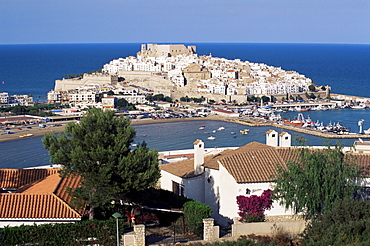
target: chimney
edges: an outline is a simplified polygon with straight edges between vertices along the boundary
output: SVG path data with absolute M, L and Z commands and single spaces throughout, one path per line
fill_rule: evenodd
M 291 134 L 290 134 L 286 132 L 281 132 L 283 133 L 279 134 L 279 146 L 282 147 L 291 147 Z
M 201 165 L 204 164 L 204 142 L 198 139 L 193 143 L 194 147 L 194 174 L 197 175 L 201 174 L 203 171 L 203 169 Z
M 278 147 L 278 132 L 277 132 L 274 130 L 270 130 L 266 132 L 266 145 L 276 147 Z

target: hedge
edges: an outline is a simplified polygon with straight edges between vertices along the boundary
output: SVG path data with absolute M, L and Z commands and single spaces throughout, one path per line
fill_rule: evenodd
M 116 220 L 112 219 L 111 220 L 101 221 L 93 220 L 74 223 L 63 223 L 45 224 L 28 226 L 10 227 L 0 228 L 0 245 L 37 245 L 41 246 L 48 245 L 90 245 L 94 244 L 105 245 L 116 245 Z M 119 226 L 120 234 L 125 230 L 128 226 L 120 220 Z

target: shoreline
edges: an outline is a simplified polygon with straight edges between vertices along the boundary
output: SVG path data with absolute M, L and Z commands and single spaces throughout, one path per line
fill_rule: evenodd
M 198 121 L 222 121 L 235 123 L 245 125 L 250 127 L 269 126 L 288 130 L 320 137 L 332 139 L 355 139 L 360 138 L 365 139 L 370 138 L 370 135 L 360 134 L 350 134 L 340 135 L 332 133 L 324 132 L 319 131 L 306 128 L 278 123 L 261 119 L 251 118 L 246 117 L 242 118 L 228 118 L 217 115 L 213 116 L 194 118 L 183 118 L 161 119 L 152 119 L 148 118 L 144 119 L 139 119 L 131 120 L 131 125 L 155 124 L 171 122 Z M 28 129 L 24 127 L 19 127 L 23 130 L 18 130 L 17 126 L 9 130 L 15 134 L 6 134 L 5 131 L 1 133 L 0 138 L 0 142 L 14 141 L 19 140 L 23 140 L 19 136 L 23 134 L 34 134 L 30 137 L 38 137 L 43 136 L 49 133 L 53 133 L 55 134 L 63 132 L 68 122 L 63 122 L 61 126 L 52 126 L 56 123 L 48 123 L 46 128 L 41 128 L 34 125 L 32 129 Z

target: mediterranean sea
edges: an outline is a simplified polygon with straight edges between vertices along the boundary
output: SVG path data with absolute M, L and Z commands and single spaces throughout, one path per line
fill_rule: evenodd
M 293 70 L 305 75 L 319 85 L 330 85 L 333 93 L 370 97 L 370 45 L 332 44 L 275 44 L 189 43 L 188 45 L 196 45 L 198 55 L 209 55 L 231 59 L 238 59 L 280 67 L 285 70 Z M 32 94 L 35 100 L 46 100 L 46 93 L 54 88 L 54 80 L 62 79 L 65 74 L 76 74 L 98 70 L 106 63 L 119 57 L 135 56 L 140 49 L 140 44 L 44 44 L 40 45 L 0 45 L 0 92 L 6 91 L 10 94 Z M 149 148 L 154 148 L 161 151 L 193 148 L 192 144 L 197 138 L 205 140 L 206 147 L 215 147 L 240 146 L 252 141 L 265 142 L 265 132 L 272 127 L 261 127 L 251 128 L 250 134 L 233 138 L 230 132 L 246 128 L 241 125 L 223 122 L 203 121 L 182 122 L 144 125 L 134 126 L 137 130 L 136 142 L 146 141 Z M 49 157 L 46 150 L 42 148 L 41 137 L 0 143 L 0 168 L 20 168 L 45 165 L 49 165 Z M 358 132 L 357 120 L 364 119 L 364 129 L 370 128 L 370 109 L 360 110 L 349 110 L 314 111 L 304 112 L 305 117 L 309 116 L 313 120 L 323 121 L 324 124 L 338 122 L 351 128 L 351 132 Z M 200 125 L 206 125 L 206 129 L 216 129 L 222 125 L 227 129 L 215 134 L 216 140 L 207 140 L 208 135 L 198 129 Z M 306 135 L 309 145 L 323 145 L 323 139 Z M 353 144 L 353 139 L 340 140 L 346 146 Z M 282 116 L 293 118 L 297 113 Z M 275 129 L 281 133 L 283 129 Z M 293 136 L 297 133 L 291 132 Z

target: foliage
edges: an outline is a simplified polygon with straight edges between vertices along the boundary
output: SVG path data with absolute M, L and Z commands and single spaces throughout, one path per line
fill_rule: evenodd
M 9 112 L 16 115 L 21 115 L 26 114 L 31 115 L 42 116 L 42 117 L 54 115 L 51 111 L 52 109 L 57 108 L 59 109 L 65 107 L 65 106 L 58 104 L 37 104 L 33 106 L 26 106 L 20 105 L 9 107 L 0 107 L 0 112 Z
M 0 228 L 0 245 L 41 245 L 39 246 L 48 245 L 90 245 L 94 244 L 105 245 L 116 245 L 116 221 L 113 219 L 105 221 L 87 221 L 74 223 L 52 224 L 47 224 L 28 226 L 10 227 Z M 127 228 L 126 224 L 119 222 L 119 229 L 121 233 Z M 88 239 L 95 239 L 92 241 Z
M 138 204 L 145 205 L 150 207 L 169 208 L 182 208 L 186 202 L 191 200 L 183 196 L 180 196 L 170 191 L 159 189 L 149 188 L 141 191 L 134 191 L 130 192 L 127 196 L 131 202 Z
M 370 203 L 368 202 L 356 201 L 352 199 L 347 199 L 343 200 L 338 200 L 334 205 L 332 210 L 317 217 L 307 226 L 303 234 L 302 244 L 307 245 L 370 245 Z
M 240 213 L 239 211 L 238 213 L 241 218 L 240 222 L 260 222 L 264 221 L 265 216 L 263 211 L 271 209 L 272 203 L 271 194 L 272 196 L 272 191 L 269 189 L 262 192 L 261 196 L 253 195 L 248 197 L 246 196 L 237 196 L 237 202 L 239 209 Z
M 317 96 L 313 93 L 312 93 L 308 96 L 312 99 L 315 99 L 316 97 Z
M 311 85 L 308 86 L 309 91 L 315 91 L 316 89 L 316 87 L 315 86 L 311 84 Z
M 188 231 L 193 232 L 198 236 L 202 235 L 202 231 L 203 219 L 208 218 L 209 218 L 212 212 L 211 208 L 208 206 L 199 202 L 195 201 L 189 201 L 184 204 L 182 210 L 184 213 L 185 221 Z
M 62 175 L 66 176 L 71 175 L 80 175 L 82 179 L 81 186 L 72 192 L 75 197 L 74 201 L 83 201 L 89 204 L 91 211 L 115 198 L 119 199 L 123 199 L 126 194 L 134 190 L 142 190 L 155 185 L 160 176 L 160 172 L 158 166 L 158 156 L 157 151 L 148 149 L 145 143 L 140 144 L 135 150 L 131 151 L 130 144 L 132 143 L 136 133 L 135 129 L 131 126 L 129 118 L 115 117 L 113 111 L 103 111 L 100 109 L 93 108 L 88 113 L 79 123 L 70 123 L 66 126 L 65 131 L 57 136 L 50 134 L 46 135 L 42 140 L 45 148 L 49 150 L 52 163 L 58 163 L 63 165 Z
M 324 149 L 320 150 L 315 150 L 308 148 L 299 148 L 295 150 L 296 157 L 294 161 L 288 161 L 286 167 L 279 165 L 277 169 L 276 184 L 274 191 L 274 199 L 280 200 L 280 204 L 284 204 L 286 208 L 292 208 L 295 213 L 303 213 L 308 218 L 312 218 L 324 212 L 330 211 L 333 205 L 337 200 L 352 196 L 356 188 L 354 182 L 359 173 L 358 167 L 351 162 L 349 157 L 344 155 L 340 146 L 336 145 L 334 146 L 328 146 Z
M 325 88 L 327 87 L 323 86 L 322 85 L 321 90 L 325 91 L 327 89 Z
M 133 110 L 135 109 L 133 105 L 123 98 L 121 98 L 117 100 L 116 104 L 116 108 L 119 110 Z
M 266 96 L 262 96 L 262 100 L 264 103 L 269 102 L 270 102 L 270 97 Z

